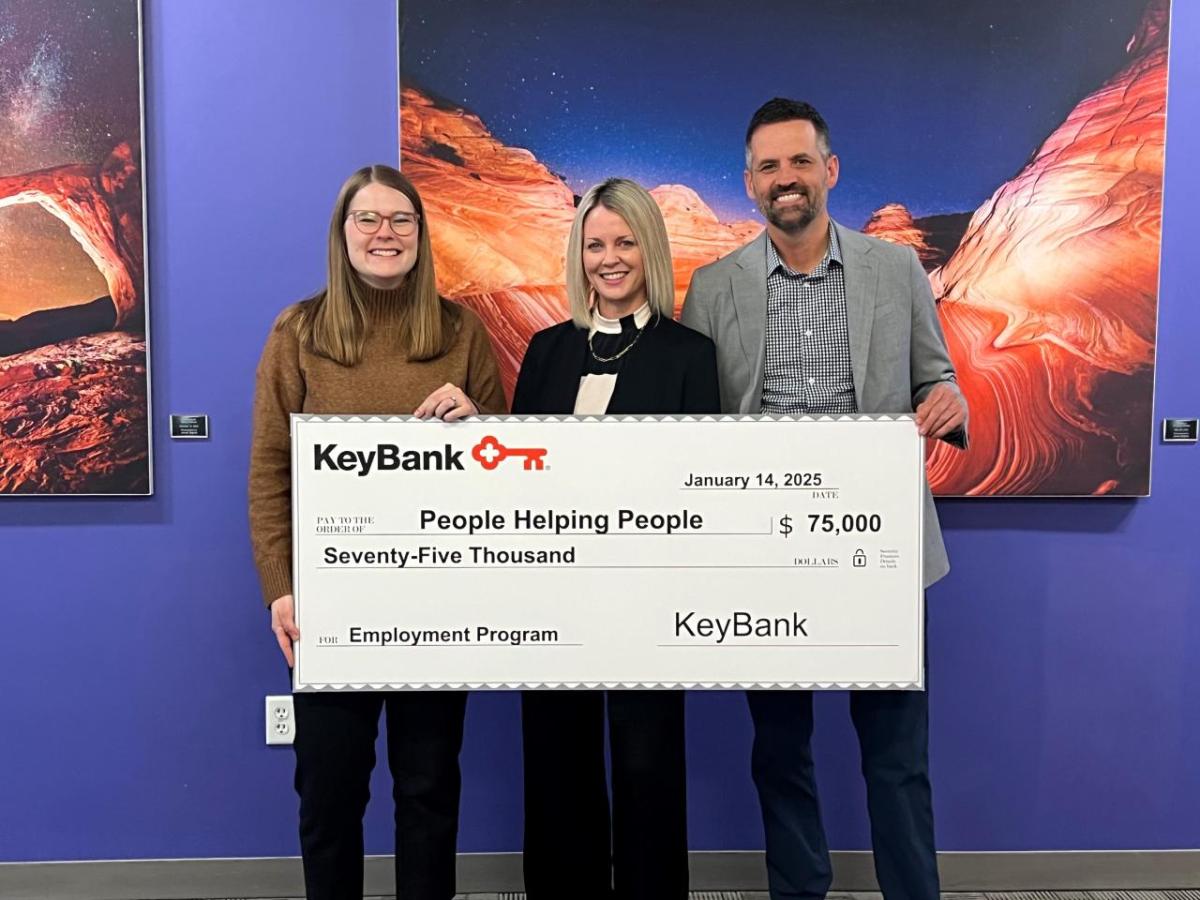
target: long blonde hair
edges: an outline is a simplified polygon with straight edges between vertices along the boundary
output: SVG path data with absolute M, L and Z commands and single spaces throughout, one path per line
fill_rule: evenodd
M 652 314 L 672 319 L 674 311 L 674 280 L 669 241 L 661 211 L 651 195 L 636 182 L 621 178 L 610 178 L 588 190 L 581 199 L 568 238 L 566 254 L 566 284 L 572 320 L 581 328 L 589 328 L 591 324 L 590 286 L 583 264 L 583 224 L 588 214 L 597 206 L 602 206 L 621 217 L 627 224 L 641 251 L 648 305 Z
M 411 362 L 437 358 L 448 350 L 459 322 L 457 307 L 441 300 L 437 292 L 432 251 L 423 205 L 417 190 L 407 178 L 394 168 L 382 164 L 359 169 L 345 181 L 338 195 L 331 219 L 328 240 L 327 284 L 323 291 L 290 309 L 280 320 L 277 327 L 291 327 L 306 350 L 351 367 L 361 361 L 367 328 L 365 297 L 368 289 L 351 266 L 345 243 L 344 226 L 353 197 L 367 184 L 378 183 L 398 191 L 409 199 L 418 217 L 418 249 L 416 263 L 400 287 L 401 349 Z

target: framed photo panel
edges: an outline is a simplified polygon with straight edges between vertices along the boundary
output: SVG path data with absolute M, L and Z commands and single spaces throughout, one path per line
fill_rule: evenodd
M 145 235 L 141 12 L 139 0 L 6 0 L 0 8 L 0 495 L 148 494 L 152 492 Z
M 423 194 L 443 294 L 476 309 L 489 325 L 510 394 L 530 334 L 567 317 L 562 253 L 577 199 L 588 187 L 612 175 L 633 178 L 651 190 L 664 214 L 672 244 L 678 312 L 694 269 L 734 250 L 760 232 L 763 222 L 743 186 L 745 128 L 754 109 L 773 96 L 807 100 L 827 118 L 842 174 L 829 196 L 829 211 L 840 224 L 913 247 L 927 273 L 971 413 L 971 448 L 930 447 L 928 474 L 936 493 L 963 496 L 1137 496 L 1149 493 L 1170 6 L 1167 0 L 1072 0 L 1065 2 L 963 3 L 959 0 L 746 0 L 734 9 L 722 0 L 582 0 L 568 5 L 552 0 L 400 0 L 401 166 Z

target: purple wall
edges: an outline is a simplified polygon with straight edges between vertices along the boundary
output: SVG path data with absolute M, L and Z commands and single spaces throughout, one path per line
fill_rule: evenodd
M 147 500 L 0 500 L 0 604 L 0 860 L 290 855 L 297 852 L 291 751 L 263 747 L 263 694 L 287 690 L 286 673 L 271 640 L 251 565 L 244 502 L 252 376 L 259 349 L 276 311 L 321 283 L 326 219 L 340 181 L 360 164 L 396 160 L 395 0 L 360 0 L 352 6 L 311 0 L 267 4 L 216 0 L 202 5 L 146 0 L 149 204 L 157 497 Z M 1200 848 L 1200 649 L 1200 556 L 1196 547 L 1200 447 L 1159 445 L 1154 456 L 1154 498 L 1143 501 L 960 501 L 941 504 L 955 571 L 930 594 L 930 638 L 935 790 L 940 844 L 948 850 Z M 1173 56 L 1157 395 L 1158 416 L 1198 414 L 1195 287 L 1200 278 L 1193 210 L 1200 208 L 1200 176 L 1188 163 L 1200 155 L 1200 55 L 1178 52 Z M 748 775 L 749 719 L 738 695 L 703 695 L 690 699 L 692 843 L 698 849 L 761 847 L 756 805 Z M 461 847 L 470 851 L 517 850 L 520 842 L 520 771 L 516 704 L 512 696 L 475 696 L 469 713 Z M 856 751 L 843 696 L 820 697 L 819 764 L 831 844 L 842 849 L 869 845 Z M 173 444 L 163 427 L 170 411 L 212 414 L 212 440 Z M 368 847 L 384 853 L 390 844 L 388 782 L 380 777 L 369 816 Z M 1200 40 L 1200 6 L 1176 3 L 1173 46 L 1185 50 Z

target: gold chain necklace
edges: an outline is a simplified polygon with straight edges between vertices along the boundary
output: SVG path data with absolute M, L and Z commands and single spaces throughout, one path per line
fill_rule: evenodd
M 644 330 L 644 327 L 638 330 L 634 339 L 620 351 L 611 357 L 601 357 L 594 350 L 592 342 L 595 332 L 589 334 L 588 341 L 589 352 L 595 361 L 601 363 L 609 363 L 620 359 L 632 349 L 640 339 Z

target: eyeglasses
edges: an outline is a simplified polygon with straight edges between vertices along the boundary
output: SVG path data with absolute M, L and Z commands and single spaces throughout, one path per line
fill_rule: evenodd
M 352 219 L 359 232 L 366 234 L 374 234 L 379 231 L 385 218 L 380 212 L 367 210 L 358 210 L 349 212 L 347 218 Z M 387 220 L 392 233 L 399 237 L 411 236 L 416 231 L 420 216 L 415 213 L 400 212 L 392 215 Z

